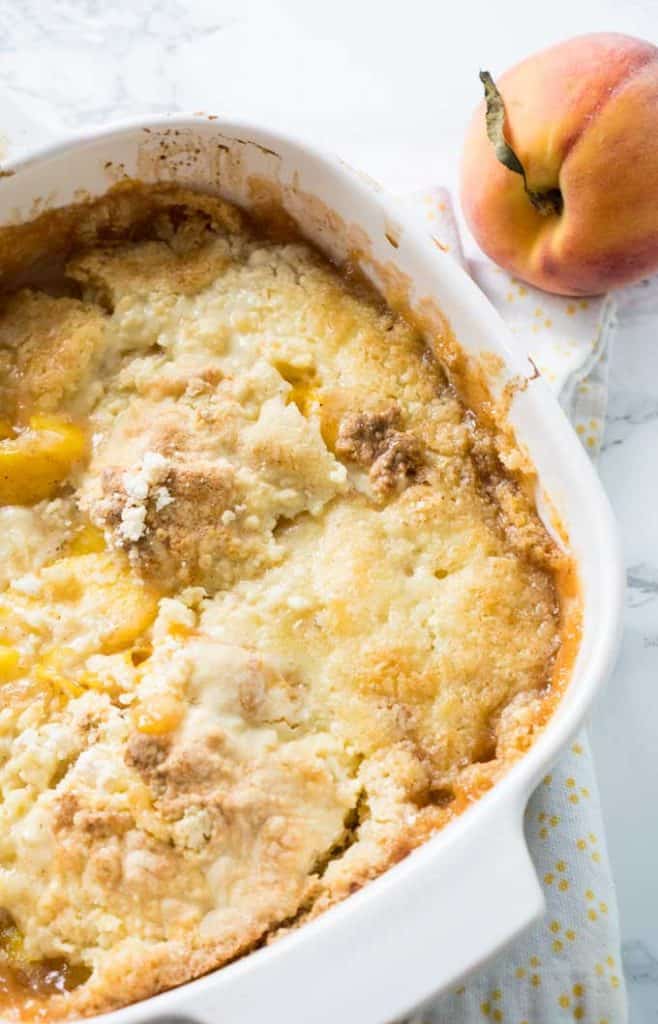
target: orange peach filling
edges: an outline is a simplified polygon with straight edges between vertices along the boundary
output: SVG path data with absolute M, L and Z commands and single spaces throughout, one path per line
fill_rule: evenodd
M 73 468 L 84 459 L 87 448 L 86 434 L 79 427 L 62 417 L 35 415 L 30 418 L 27 428 L 11 428 L 4 420 L 0 425 L 0 504 L 30 505 L 53 496 L 69 476 Z

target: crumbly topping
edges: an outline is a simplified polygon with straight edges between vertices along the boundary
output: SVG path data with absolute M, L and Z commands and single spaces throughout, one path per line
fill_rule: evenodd
M 41 582 L 37 576 L 33 573 L 28 573 L 23 576 L 19 577 L 12 581 L 11 586 L 16 591 L 33 596 L 38 594 L 41 589 Z
M 423 446 L 414 432 L 397 429 L 401 422 L 401 412 L 398 406 L 392 406 L 382 412 L 346 414 L 341 421 L 336 444 L 336 451 L 345 457 L 369 469 L 369 476 L 374 490 L 382 495 L 402 489 L 418 478 L 424 462 Z
M 165 486 L 157 487 L 155 494 L 155 511 L 159 512 L 173 502 L 174 499 L 171 494 Z
M 151 489 L 165 479 L 171 463 L 158 452 L 146 451 L 142 458 L 141 465 L 138 469 L 124 472 L 121 477 L 126 500 L 121 511 L 121 517 L 118 532 L 122 540 L 130 544 L 139 541 L 146 529 L 147 503 Z M 158 511 L 170 504 L 173 499 L 165 487 L 158 487 L 155 496 L 155 506 Z
M 106 1011 L 206 972 L 319 912 L 400 859 L 496 779 L 530 744 L 546 712 L 546 689 L 560 638 L 559 608 L 552 570 L 559 556 L 526 498 L 500 468 L 493 446 L 474 428 L 418 332 L 300 243 L 275 242 L 243 226 L 239 212 L 217 200 L 168 192 L 148 200 L 148 219 L 125 240 L 98 245 L 93 232 L 113 233 L 98 210 L 68 268 L 83 298 L 54 297 L 33 289 L 8 299 L 0 313 L 0 396 L 13 417 L 32 403 L 79 423 L 93 443 L 53 500 L 0 509 L 0 794 L 0 994 L 2 1016 L 33 1012 L 39 991 L 50 1019 Z M 131 223 L 129 194 L 110 201 L 118 225 Z M 34 983 L 31 996 L 20 981 L 28 970 Z

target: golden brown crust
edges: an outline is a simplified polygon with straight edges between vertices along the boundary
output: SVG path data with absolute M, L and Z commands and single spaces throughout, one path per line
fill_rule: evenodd
M 336 453 L 369 469 L 369 476 L 375 491 L 382 495 L 401 490 L 419 477 L 424 461 L 422 444 L 414 433 L 397 429 L 401 419 L 400 411 L 395 405 L 382 412 L 370 413 L 363 412 L 347 414 L 340 422 L 335 448 Z
M 198 976 L 300 925 L 398 861 L 487 789 L 525 752 L 550 714 L 578 643 L 578 596 L 572 563 L 552 543 L 534 510 L 524 470 L 509 438 L 493 433 L 494 408 L 481 380 L 484 415 L 468 415 L 447 378 L 461 368 L 444 323 L 422 330 L 391 312 L 363 281 L 345 279 L 280 225 L 268 237 L 222 201 L 173 190 L 124 187 L 80 213 L 61 211 L 0 236 L 11 275 L 24 277 L 30 257 L 41 274 L 47 233 L 59 234 L 57 295 L 34 289 L 6 299 L 0 322 L 0 384 L 13 420 L 39 409 L 84 422 L 91 438 L 90 458 L 68 476 L 56 498 L 28 508 L 0 508 L 8 537 L 6 591 L 0 591 L 0 637 L 17 655 L 5 665 L 7 756 L 0 769 L 4 800 L 0 818 L 0 949 L 4 948 L 8 1014 L 60 1018 L 109 1010 Z M 54 986 L 26 996 L 26 963 L 53 963 Z
M 0 316 L 0 407 L 6 417 L 18 422 L 27 411 L 52 412 L 76 392 L 83 389 L 98 357 L 102 354 L 104 335 L 104 317 L 96 307 L 68 297 L 54 298 L 41 292 L 25 289 L 3 300 Z

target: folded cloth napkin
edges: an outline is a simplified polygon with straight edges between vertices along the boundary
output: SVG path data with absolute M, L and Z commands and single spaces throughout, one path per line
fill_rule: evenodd
M 469 1024 L 493 1022 L 512 1024 L 559 1024 L 575 1020 L 590 1024 L 627 1024 L 627 1010 L 615 891 L 607 854 L 596 781 L 587 736 L 584 730 L 532 796 L 525 815 L 526 840 L 546 895 L 546 916 L 490 963 L 459 986 L 436 1000 L 407 1024 Z M 421 207 L 432 235 L 468 270 L 496 308 L 552 387 L 593 458 L 600 446 L 607 399 L 607 368 L 615 324 L 615 300 L 612 295 L 582 300 L 549 295 L 520 282 L 481 256 L 465 260 L 449 193 L 437 187 L 412 198 Z

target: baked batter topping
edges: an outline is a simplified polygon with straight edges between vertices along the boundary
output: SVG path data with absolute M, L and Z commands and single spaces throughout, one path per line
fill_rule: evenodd
M 57 1017 L 105 1011 L 191 979 L 275 937 L 348 894 L 398 860 L 490 785 L 530 743 L 544 720 L 562 622 L 555 574 L 563 560 L 519 486 L 502 471 L 493 440 L 459 401 L 426 337 L 305 244 L 271 238 L 222 201 L 164 190 L 153 195 L 149 221 L 120 239 L 78 247 L 56 289 L 25 288 L 3 298 L 0 313 L 0 1007 L 4 1015 Z

